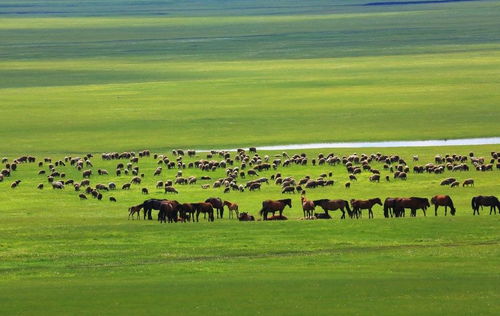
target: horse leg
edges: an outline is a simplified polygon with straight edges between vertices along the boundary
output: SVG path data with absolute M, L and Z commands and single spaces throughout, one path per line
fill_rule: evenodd
M 438 205 L 435 205 L 435 216 L 437 216 L 437 213 Z
M 239 212 L 238 208 L 235 209 L 236 217 L 239 218 Z
M 373 218 L 373 213 L 371 207 L 369 210 L 369 218 Z
M 445 210 L 445 216 L 447 216 L 447 206 L 444 206 Z
M 345 212 L 343 208 L 341 209 L 342 213 L 341 219 L 345 219 Z
M 197 211 L 196 216 L 196 222 L 199 222 L 199 217 L 200 211 Z M 194 217 L 193 220 L 194 222 Z
M 148 220 L 152 220 L 153 219 L 152 216 L 152 209 L 149 209 L 148 214 Z
M 424 214 L 424 217 L 426 217 L 426 209 L 424 209 L 426 208 L 422 209 Z

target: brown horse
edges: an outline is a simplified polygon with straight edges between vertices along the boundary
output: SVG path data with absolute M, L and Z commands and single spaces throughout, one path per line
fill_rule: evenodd
M 179 206 L 180 213 L 180 217 L 184 219 L 185 220 L 189 220 L 189 219 L 194 222 L 195 221 L 195 217 L 196 209 L 191 203 L 184 203 Z
M 279 212 L 280 216 L 282 216 L 283 211 L 286 206 L 292 207 L 292 204 L 291 199 L 283 199 L 281 200 L 266 200 L 262 202 L 262 208 L 259 213 L 262 217 L 263 216 L 264 220 L 267 220 L 267 214 L 271 212 L 274 216 L 275 212 Z
M 303 210 L 304 216 L 304 218 L 310 218 L 312 217 L 314 213 L 315 205 L 313 201 L 312 200 L 308 200 L 305 196 L 301 196 L 301 202 Z M 306 215 L 307 213 L 307 217 Z
M 137 213 L 137 219 L 140 219 L 140 213 L 141 209 L 143 206 L 143 204 L 141 204 L 139 205 L 133 206 L 129 208 L 129 214 L 128 219 L 130 219 L 131 215 L 133 220 L 134 218 L 134 213 Z
M 450 207 L 450 213 L 452 216 L 455 215 L 456 211 L 455 206 L 454 208 L 453 202 L 450 196 L 446 195 L 437 195 L 433 197 L 432 196 L 431 203 L 436 206 L 435 207 L 435 216 L 437 216 L 437 211 L 439 206 L 444 206 L 445 208 L 445 217 L 447 214 L 447 207 Z
M 242 212 L 239 217 L 238 216 L 239 221 L 255 221 L 255 220 L 254 216 L 250 215 L 246 212 Z
M 352 199 L 351 202 L 351 206 L 353 210 L 353 216 L 356 216 L 356 218 L 361 218 L 362 214 L 361 210 L 366 209 L 368 209 L 369 213 L 369 218 L 373 218 L 373 214 L 372 207 L 376 204 L 382 205 L 380 198 L 372 198 L 374 199 L 364 200 L 358 200 Z
M 217 210 L 217 218 L 223 218 L 224 206 L 222 199 L 218 198 L 214 198 L 212 197 L 205 200 L 205 203 L 209 203 L 211 204 L 213 208 Z
M 212 222 L 214 221 L 214 213 L 212 204 L 208 202 L 201 202 L 199 203 L 192 203 L 192 204 L 196 211 L 196 221 L 199 222 L 199 214 L 202 213 L 210 215 L 208 220 Z
M 483 206 L 489 206 L 490 208 L 490 215 L 491 215 L 493 211 L 495 215 L 496 213 L 496 208 L 498 208 L 500 214 L 500 203 L 499 199 L 495 196 L 475 196 L 474 198 L 473 196 L 471 203 L 473 211 L 473 215 L 478 214 L 476 215 L 480 215 L 479 212 L 479 208 Z
M 233 210 L 236 214 L 236 217 L 239 218 L 239 208 L 237 203 L 233 203 L 225 200 L 223 203 L 223 205 L 228 207 L 229 213 L 229 218 L 233 218 Z
M 166 200 L 161 202 L 160 206 L 159 215 L 158 213 L 160 224 L 161 222 L 166 223 L 168 219 L 169 224 L 170 223 L 177 222 L 178 216 L 179 207 L 180 203 L 176 201 Z
M 395 199 L 394 208 L 394 212 L 398 214 L 403 214 L 404 217 L 404 209 L 408 207 L 411 211 L 411 216 L 415 218 L 417 209 L 422 209 L 425 217 L 426 215 L 426 210 L 429 206 L 430 208 L 429 200 L 426 198 L 412 197 L 408 198 L 399 198 Z
M 313 201 L 316 207 L 317 206 L 321 206 L 324 211 L 326 215 L 329 215 L 328 211 L 331 211 L 340 210 L 342 213 L 341 219 L 345 219 L 345 213 L 344 208 L 346 209 L 350 217 L 352 214 L 348 201 L 339 199 L 334 200 L 324 199 L 319 199 L 321 200 L 317 200 Z

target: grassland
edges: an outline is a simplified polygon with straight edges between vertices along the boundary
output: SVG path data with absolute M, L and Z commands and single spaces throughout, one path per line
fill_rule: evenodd
M 226 1 L 117 1 L 4 0 L 0 4 L 0 158 L 28 154 L 58 158 L 99 152 L 148 149 L 169 154 L 172 148 L 228 148 L 277 144 L 342 141 L 434 139 L 499 136 L 500 9 L 498 1 L 469 1 L 399 5 L 375 5 L 369 1 L 284 0 Z M 336 186 L 307 191 L 308 198 L 359 198 L 451 194 L 458 210 L 456 217 L 433 216 L 384 220 L 380 207 L 375 210 L 375 220 L 339 220 L 337 213 L 331 221 L 299 221 L 298 195 L 293 197 L 294 208 L 285 210 L 291 221 L 242 223 L 226 219 L 211 223 L 159 225 L 156 221 L 127 221 L 126 208 L 145 199 L 139 187 L 149 187 L 151 197 L 164 197 L 162 191 L 154 189 L 154 159 L 139 162 L 146 181 L 128 192 L 105 193 L 105 201 L 80 201 L 74 191 L 36 190 L 36 184 L 47 182 L 34 165 L 21 165 L 14 175 L 0 184 L 0 315 L 32 314 L 297 314 L 497 314 L 499 309 L 499 216 L 471 216 L 470 197 L 479 194 L 499 195 L 498 171 L 447 173 L 442 176 L 410 174 L 407 182 L 369 183 L 365 172 L 349 191 L 341 186 L 348 176 L 343 167 L 292 167 L 281 171 L 296 178 L 332 171 Z M 265 185 L 261 192 L 223 194 L 220 189 L 200 190 L 199 185 L 179 187 L 179 201 L 198 201 L 215 195 L 240 203 L 241 210 L 256 214 L 263 199 L 283 197 L 276 185 Z M 487 156 L 499 146 L 474 146 L 449 148 L 367 149 L 356 152 L 400 154 L 410 163 L 412 154 L 418 154 L 423 164 L 437 154 L 455 153 Z M 451 189 L 438 184 L 446 176 L 476 179 L 476 187 Z M 94 176 L 92 182 L 128 182 L 130 177 Z M 115 163 L 94 159 L 95 167 L 114 171 Z M 82 174 L 66 166 L 67 178 L 80 179 Z M 163 172 L 161 180 L 174 178 L 174 170 Z M 202 171 L 187 169 L 185 175 L 202 176 Z M 14 191 L 9 186 L 14 179 L 23 180 Z M 214 179 L 223 175 L 222 169 L 210 174 Z M 342 156 L 353 150 L 331 150 Z M 119 200 L 114 204 L 106 200 L 111 194 Z M 316 155 L 319 150 L 307 150 L 308 155 Z
M 418 218 L 383 219 L 381 207 L 375 208 L 375 219 L 341 220 L 336 212 L 332 221 L 296 221 L 301 215 L 298 195 L 292 195 L 294 207 L 284 212 L 291 220 L 279 223 L 267 222 L 241 223 L 227 218 L 213 223 L 159 224 L 155 221 L 127 221 L 127 207 L 146 198 L 139 189 L 146 186 L 150 191 L 149 197 L 165 197 L 161 190 L 154 188 L 156 180 L 174 179 L 176 170 L 165 170 L 159 178 L 151 176 L 157 165 L 153 158 L 143 158 L 138 164 L 145 176 L 144 182 L 128 191 L 119 190 L 104 194 L 104 200 L 80 201 L 73 189 L 36 191 L 36 184 L 47 181 L 35 165 L 22 165 L 11 179 L 23 179 L 19 188 L 11 190 L 8 181 L 0 184 L 2 206 L 0 282 L 1 311 L 5 314 L 19 313 L 33 314 L 42 309 L 47 313 L 176 313 L 191 314 L 210 313 L 231 314 L 280 313 L 292 309 L 291 314 L 317 313 L 408 314 L 474 313 L 493 314 L 498 310 L 499 216 L 488 216 L 486 210 L 474 218 L 469 205 L 470 197 L 480 194 L 498 194 L 498 171 L 447 173 L 443 175 L 410 174 L 408 181 L 369 183 L 367 173 L 363 173 L 348 191 L 341 184 L 348 179 L 343 166 L 294 166 L 277 171 L 298 178 L 306 174 L 315 177 L 324 172 L 333 172 L 337 185 L 307 191 L 308 198 L 363 198 L 395 196 L 431 196 L 438 193 L 451 194 L 458 209 L 456 217 L 434 216 L 430 209 L 426 218 L 419 211 Z M 182 202 L 203 200 L 210 196 L 219 196 L 240 203 L 240 209 L 256 215 L 263 199 L 283 197 L 278 185 L 264 185 L 261 191 L 223 194 L 221 189 L 202 190 L 200 184 L 177 187 L 181 193 L 174 198 Z M 435 154 L 468 154 L 471 150 L 478 156 L 487 156 L 497 146 L 472 146 L 447 148 L 365 149 L 365 153 L 399 154 L 409 162 L 414 154 L 420 154 L 420 164 L 432 161 Z M 440 179 L 453 175 L 459 179 L 475 178 L 475 188 L 451 188 L 439 186 Z M 92 184 L 115 181 L 119 185 L 128 181 L 130 176 L 92 176 Z M 184 169 L 184 175 L 224 177 L 224 170 L 204 172 L 194 169 Z M 102 161 L 96 157 L 93 168 L 113 169 L 117 161 Z M 81 179 L 81 173 L 69 166 L 57 168 L 67 173 L 68 178 Z M 353 150 L 334 150 L 337 155 L 349 155 Z M 106 201 L 111 195 L 117 198 L 117 204 Z M 264 171 L 260 175 L 269 177 L 274 171 Z M 309 150 L 308 155 L 315 155 L 319 151 Z M 373 167 L 383 169 L 376 162 Z M 382 170 L 382 177 L 390 173 Z M 206 156 L 201 152 L 196 159 Z
M 238 16 L 223 14 L 230 4 L 219 5 L 220 11 L 209 9 L 213 2 L 201 6 L 204 16 L 184 16 L 166 17 L 154 15 L 130 16 L 125 8 L 107 0 L 107 5 L 123 9 L 114 15 L 101 16 L 106 9 L 89 12 L 90 5 L 77 5 L 65 14 L 5 14 L 0 25 L 1 46 L 0 53 L 0 114 L 2 118 L 0 153 L 47 152 L 58 153 L 139 149 L 145 147 L 157 150 L 176 147 L 219 148 L 254 145 L 338 141 L 478 137 L 499 135 L 498 89 L 500 64 L 498 32 L 492 31 L 499 28 L 498 3 L 487 1 L 452 3 L 441 5 L 363 6 L 361 2 L 316 2 L 307 5 L 312 12 L 289 13 L 282 7 L 279 15 L 260 15 L 245 5 Z M 298 11 L 300 2 L 286 1 L 278 4 Z M 37 3 L 39 12 L 44 12 L 43 5 L 62 5 L 51 2 Z

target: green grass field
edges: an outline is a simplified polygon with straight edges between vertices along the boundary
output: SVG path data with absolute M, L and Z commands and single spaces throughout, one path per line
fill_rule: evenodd
M 127 207 L 150 197 L 174 198 L 182 202 L 202 201 L 210 196 L 218 196 L 239 203 L 241 210 L 257 215 L 262 200 L 283 198 L 278 185 L 264 185 L 261 191 L 223 194 L 221 189 L 201 190 L 200 185 L 211 181 L 202 181 L 195 185 L 176 186 L 180 193 L 172 197 L 153 187 L 157 180 L 174 179 L 177 170 L 164 170 L 161 176 L 152 177 L 157 162 L 152 158 L 140 159 L 138 165 L 145 174 L 144 181 L 129 191 L 117 190 L 104 194 L 104 200 L 80 201 L 70 186 L 61 191 L 49 188 L 45 175 L 37 175 L 39 168 L 34 164 L 21 165 L 12 177 L 0 184 L 3 223 L 0 227 L 1 311 L 5 314 L 21 313 L 32 314 L 42 309 L 46 313 L 179 313 L 186 314 L 215 313 L 228 314 L 283 313 L 293 307 L 292 314 L 315 313 L 319 314 L 344 313 L 379 314 L 421 313 L 494 314 L 498 309 L 499 215 L 489 215 L 486 208 L 479 217 L 471 215 L 470 198 L 475 195 L 498 194 L 498 172 L 447 172 L 442 175 L 410 174 L 407 181 L 369 183 L 367 172 L 362 173 L 349 189 L 343 188 L 349 174 L 343 166 L 294 166 L 278 169 L 282 174 L 298 179 L 307 174 L 315 177 L 324 172 L 333 172 L 334 186 L 308 190 L 307 198 L 364 198 L 396 196 L 421 196 L 430 198 L 433 194 L 451 194 L 457 209 L 457 215 L 444 217 L 442 208 L 435 218 L 432 207 L 425 218 L 419 210 L 417 218 L 385 219 L 379 206 L 375 206 L 375 219 L 339 220 L 340 214 L 333 211 L 333 221 L 297 221 L 302 215 L 298 194 L 291 195 L 294 206 L 283 213 L 291 220 L 284 222 L 259 222 L 243 223 L 226 218 L 213 223 L 159 224 L 155 221 L 127 220 Z M 435 154 L 467 154 L 472 150 L 476 156 L 487 156 L 499 146 L 470 146 L 449 148 L 371 149 L 356 152 L 398 154 L 409 162 L 414 154 L 419 154 L 419 164 L 431 163 Z M 452 188 L 439 186 L 439 182 L 450 175 L 460 179 L 475 178 L 475 188 Z M 114 182 L 120 186 L 132 176 L 94 176 L 90 179 L 92 184 Z M 223 168 L 213 172 L 185 169 L 184 176 L 210 175 L 214 179 L 225 176 Z M 113 170 L 117 162 L 93 158 L 94 168 Z M 72 166 L 57 168 L 67 173 L 67 178 L 81 180 L 81 174 Z M 14 178 L 23 180 L 18 188 L 10 190 L 9 185 Z M 353 150 L 334 150 L 340 156 L 351 154 Z M 43 191 L 34 189 L 39 182 L 47 184 Z M 150 190 L 150 196 L 141 195 L 142 186 Z M 263 171 L 260 176 L 270 177 L 275 171 Z M 111 195 L 119 201 L 113 204 L 107 200 Z M 372 167 L 382 169 L 382 163 L 372 163 Z M 308 150 L 311 158 L 320 151 Z M 198 157 L 186 161 L 203 158 L 206 154 L 200 152 Z
M 499 136 L 500 4 L 496 1 L 417 1 L 407 5 L 392 1 L 289 0 L 117 1 L 2 0 L 0 10 L 0 157 L 14 158 L 26 154 L 57 159 L 93 152 L 95 168 L 109 169 L 111 176 L 92 176 L 92 185 L 113 181 L 120 185 L 130 180 L 130 176 L 115 177 L 116 161 L 106 162 L 97 157 L 101 152 L 149 149 L 170 155 L 173 148 L 211 149 L 314 142 L 442 139 Z M 197 223 L 160 225 L 155 221 L 127 221 L 127 208 L 146 199 L 139 188 L 148 187 L 151 197 L 165 197 L 161 190 L 154 189 L 155 159 L 141 159 L 139 165 L 145 176 L 144 183 L 128 192 L 120 190 L 104 194 L 105 201 L 80 201 L 73 189 L 52 190 L 34 164 L 21 165 L 14 175 L 0 183 L 0 315 L 35 314 L 248 314 L 395 314 L 497 314 L 499 309 L 500 253 L 499 215 L 472 216 L 470 200 L 473 195 L 499 195 L 499 171 L 409 175 L 408 181 L 370 183 L 366 171 L 346 190 L 347 173 L 342 166 L 294 166 L 277 170 L 296 179 L 332 171 L 336 185 L 307 191 L 311 199 L 451 195 L 457 207 L 457 216 L 435 217 L 431 208 L 426 217 L 386 219 L 377 205 L 374 219 L 340 220 L 337 212 L 330 221 L 297 221 L 302 215 L 297 194 L 292 196 L 294 207 L 285 211 L 290 221 L 243 223 L 228 219 Z M 341 155 L 379 152 L 402 155 L 412 167 L 411 156 L 419 154 L 421 164 L 433 161 L 433 155 L 459 153 L 488 157 L 498 146 L 305 150 L 309 156 L 332 152 Z M 221 189 L 201 190 L 199 181 L 196 186 L 179 186 L 178 201 L 199 201 L 215 195 L 240 203 L 240 209 L 257 215 L 262 200 L 282 198 L 279 187 L 272 184 L 257 192 L 223 194 Z M 450 176 L 476 179 L 475 188 L 442 188 L 438 182 Z M 82 175 L 70 166 L 57 168 L 78 181 Z M 164 170 L 160 180 L 173 179 L 176 171 Z M 198 170 L 186 169 L 184 176 L 207 174 Z M 10 189 L 11 181 L 23 180 L 18 188 Z M 223 169 L 209 174 L 214 178 L 223 177 Z M 38 183 L 45 183 L 45 190 L 35 190 Z M 116 196 L 118 203 L 108 202 L 109 195 Z M 260 173 L 268 178 L 273 171 Z
M 499 70 L 500 17 L 497 1 L 486 1 L 396 6 L 363 6 L 361 1 L 317 1 L 306 6 L 299 1 L 279 1 L 276 8 L 281 14 L 261 15 L 256 8 L 266 9 L 265 2 L 240 4 L 239 15 L 225 12 L 236 5 L 212 1 L 192 9 L 203 16 L 185 16 L 175 4 L 157 7 L 158 13 L 169 9 L 169 16 L 147 15 L 130 15 L 128 6 L 112 1 L 104 1 L 90 12 L 91 4 L 57 9 L 60 2 L 38 1 L 34 10 L 27 0 L 26 9 L 13 5 L 22 15 L 7 5 L 0 24 L 0 114 L 4 119 L 0 127 L 0 153 L 40 152 L 57 153 L 140 149 L 145 147 L 157 150 L 169 148 L 230 148 L 253 145 L 364 140 L 397 140 L 499 136 Z M 144 2 L 144 10 L 151 10 L 152 3 Z M 178 12 L 174 18 L 170 12 Z

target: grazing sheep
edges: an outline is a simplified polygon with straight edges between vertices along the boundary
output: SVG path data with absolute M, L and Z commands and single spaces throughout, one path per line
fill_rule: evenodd
M 248 170 L 247 172 L 248 176 L 258 176 L 258 173 L 254 170 Z
M 37 190 L 38 189 L 42 190 L 44 188 L 44 184 L 42 183 L 41 183 L 37 186 Z
M 12 187 L 13 189 L 19 186 L 19 185 L 21 181 L 22 180 L 18 180 L 14 181 L 11 185 L 11 189 Z
M 145 195 L 149 194 L 148 189 L 146 188 L 142 188 L 141 192 L 143 193 L 141 194 L 147 194 Z
M 210 187 L 210 185 L 209 184 L 208 184 L 201 185 L 201 188 L 204 189 L 209 189 Z
M 82 177 L 85 178 L 90 178 L 90 177 L 92 174 L 92 170 L 88 169 L 90 170 L 86 170 L 82 172 Z
M 154 173 L 154 176 L 157 176 L 161 174 L 162 170 L 162 169 L 163 168 L 160 167 L 156 168 L 156 169 Z
M 292 186 L 288 186 L 283 188 L 281 193 L 283 194 L 288 193 L 295 193 L 295 188 Z
M 345 188 L 347 189 L 350 188 L 351 184 L 350 182 L 346 182 L 345 184 Z
M 453 187 L 457 187 L 461 184 L 457 181 L 456 181 L 452 183 L 451 184 L 452 189 Z
M 77 191 L 79 191 L 81 186 L 79 185 L 81 184 L 76 183 L 72 186 L 74 186 L 74 190 Z
M 131 186 L 131 184 L 129 183 L 127 183 L 122 186 L 122 190 L 129 190 Z
M 99 201 L 102 200 L 103 196 L 101 193 L 98 193 L 97 196 L 97 198 Z
M 87 198 L 87 196 L 86 195 L 82 193 L 83 194 L 79 194 L 80 201 L 81 200 L 86 200 Z
M 54 182 L 52 184 L 53 189 L 64 189 L 64 184 L 62 182 L 58 181 Z
M 178 192 L 175 188 L 171 186 L 167 186 L 166 188 L 165 186 L 165 193 L 171 193 L 178 194 Z
M 109 189 L 111 190 L 115 190 L 116 188 L 116 184 L 112 182 L 111 181 L 108 185 Z
M 110 202 L 117 202 L 116 198 L 111 196 L 112 197 L 109 197 Z
M 260 190 L 261 186 L 261 184 L 259 183 L 252 183 L 249 187 L 249 191 L 251 191 Z
M 466 179 L 465 181 L 464 179 L 463 186 L 463 187 L 468 186 L 474 186 L 474 180 L 472 179 Z

